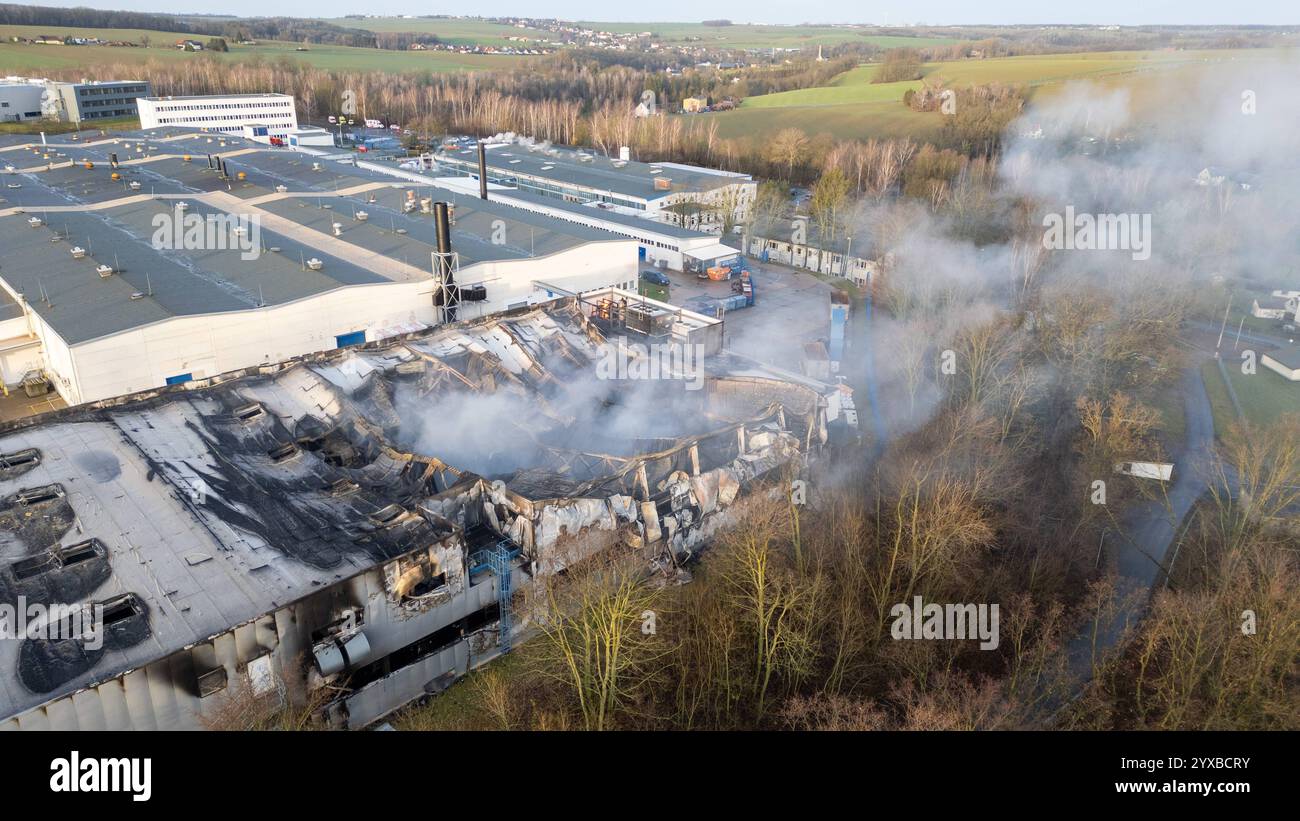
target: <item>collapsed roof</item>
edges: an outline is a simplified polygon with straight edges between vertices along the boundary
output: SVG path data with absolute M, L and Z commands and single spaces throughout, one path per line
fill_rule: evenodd
M 11 715 L 210 638 L 366 570 L 486 524 L 518 544 L 543 573 L 573 560 L 560 549 L 588 529 L 629 532 L 636 543 L 690 544 L 707 515 L 732 502 L 742 485 L 814 450 L 826 439 L 826 385 L 773 371 L 728 353 L 707 357 L 699 391 L 673 374 L 652 383 L 600 378 L 604 339 L 578 299 L 570 299 L 348 350 L 331 351 L 237 374 L 56 412 L 0 428 L 0 604 L 103 602 L 113 619 L 108 639 L 95 651 L 78 642 L 37 639 L 0 642 L 0 716 Z

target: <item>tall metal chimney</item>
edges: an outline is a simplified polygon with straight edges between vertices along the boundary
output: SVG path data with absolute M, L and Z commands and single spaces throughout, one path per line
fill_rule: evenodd
M 446 257 L 451 251 L 451 241 L 448 211 L 448 204 L 442 201 L 434 202 L 434 214 L 436 234 L 436 247 L 441 260 L 440 264 L 446 267 L 446 272 L 450 272 L 450 260 Z
M 437 287 L 434 294 L 434 305 L 439 308 L 441 321 L 446 322 L 455 322 L 457 318 L 457 308 L 459 304 L 459 292 L 454 280 L 454 271 L 451 254 L 452 248 L 447 202 L 439 201 L 434 203 L 433 209 L 436 233 L 436 244 L 437 252 L 435 256 Z
M 488 200 L 486 152 L 485 145 L 481 140 L 478 144 L 478 164 L 479 186 L 479 193 L 480 199 Z

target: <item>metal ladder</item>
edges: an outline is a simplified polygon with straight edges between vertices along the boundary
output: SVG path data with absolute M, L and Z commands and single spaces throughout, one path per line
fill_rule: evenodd
M 511 603 L 513 590 L 511 561 L 522 552 L 509 539 L 502 539 L 491 548 L 476 552 L 472 558 L 471 575 L 488 569 L 497 577 L 498 619 L 498 648 L 502 654 L 508 653 L 511 649 L 512 618 Z

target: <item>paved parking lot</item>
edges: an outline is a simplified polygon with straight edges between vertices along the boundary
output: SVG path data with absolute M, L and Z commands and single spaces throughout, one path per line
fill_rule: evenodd
M 57 393 L 51 392 L 44 397 L 38 398 L 27 397 L 21 387 L 8 389 L 8 395 L 0 395 L 0 422 L 6 422 L 48 411 L 62 408 L 67 406 Z
M 725 317 L 725 346 L 730 350 L 798 373 L 804 342 L 827 338 L 829 334 L 829 309 L 832 286 L 809 273 L 786 267 L 749 260 L 747 264 L 755 283 L 756 302 L 754 306 L 730 312 Z M 669 301 L 679 306 L 699 294 L 723 298 L 731 294 L 731 283 L 699 280 L 694 275 L 668 271 L 672 284 Z

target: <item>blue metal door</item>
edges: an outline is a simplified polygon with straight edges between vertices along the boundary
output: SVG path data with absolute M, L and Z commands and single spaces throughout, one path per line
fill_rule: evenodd
M 365 335 L 365 330 L 346 334 L 336 335 L 336 347 L 340 348 L 352 345 L 364 344 L 366 340 Z
M 185 373 L 165 378 L 166 384 L 171 385 L 184 383 L 192 380 L 193 378 L 191 373 Z

